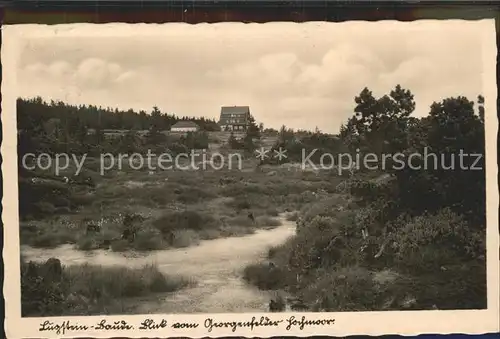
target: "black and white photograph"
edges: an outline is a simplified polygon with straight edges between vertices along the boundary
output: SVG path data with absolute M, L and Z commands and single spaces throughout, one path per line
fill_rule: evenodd
M 124 333 L 143 336 L 160 334 L 162 317 L 176 315 L 185 336 L 226 334 L 259 336 L 280 331 L 264 322 L 280 322 L 281 331 L 328 334 L 343 327 L 355 328 L 372 313 L 387 323 L 372 326 L 403 328 L 405 322 L 425 315 L 429 331 L 475 329 L 469 322 L 479 319 L 477 332 L 498 327 L 498 194 L 496 158 L 497 116 L 495 70 L 495 50 L 493 21 L 433 21 L 418 22 L 276 23 L 164 24 L 114 24 L 20 25 L 5 27 L 4 39 L 16 40 L 17 54 L 8 59 L 2 47 L 3 68 L 15 80 L 3 82 L 3 132 L 4 221 L 7 310 L 12 310 L 10 332 L 56 337 L 66 325 L 66 335 L 81 333 L 99 337 L 107 322 Z M 238 324 L 226 322 L 236 315 Z M 369 323 L 358 331 L 371 331 Z

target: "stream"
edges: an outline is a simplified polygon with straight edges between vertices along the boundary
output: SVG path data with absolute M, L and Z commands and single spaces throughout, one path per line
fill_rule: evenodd
M 247 236 L 226 238 L 203 241 L 197 246 L 185 248 L 164 250 L 142 253 L 134 252 L 118 253 L 105 250 L 81 251 L 74 249 L 72 245 L 66 245 L 51 249 L 41 249 L 24 246 L 20 248 L 24 258 L 29 261 L 45 261 L 52 257 L 58 258 L 63 265 L 71 265 L 89 263 L 94 265 L 140 267 L 146 264 L 155 264 L 163 272 L 170 275 L 180 275 L 192 278 L 197 283 L 193 286 L 176 292 L 136 298 L 127 307 L 130 313 L 136 314 L 157 313 L 187 313 L 268 312 L 268 306 L 272 293 L 265 291 L 261 291 L 245 282 L 242 277 L 244 268 L 248 265 L 266 259 L 269 248 L 283 243 L 295 233 L 295 222 L 280 218 L 283 225 L 269 230 L 259 230 Z

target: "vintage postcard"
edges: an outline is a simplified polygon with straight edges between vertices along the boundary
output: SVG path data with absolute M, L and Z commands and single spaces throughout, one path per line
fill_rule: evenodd
M 477 333 L 499 331 L 499 248 L 497 163 L 496 52 L 494 20 L 406 22 L 288 23 L 244 24 L 240 23 L 135 25 L 121 24 L 16 25 L 3 27 L 2 51 L 3 201 L 6 326 L 7 338 L 90 337 L 254 337 L 370 334 Z

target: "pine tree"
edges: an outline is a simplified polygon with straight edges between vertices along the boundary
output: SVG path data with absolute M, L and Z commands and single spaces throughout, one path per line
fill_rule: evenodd
M 260 130 L 258 125 L 257 125 L 255 120 L 253 116 L 250 113 L 248 121 L 247 135 L 250 135 L 251 137 L 260 138 Z

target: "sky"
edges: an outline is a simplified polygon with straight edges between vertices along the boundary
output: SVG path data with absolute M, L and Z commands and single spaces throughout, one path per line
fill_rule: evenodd
M 39 25 L 23 25 L 23 46 L 16 66 L 18 96 L 23 97 L 40 96 L 45 99 L 61 100 L 73 104 L 90 104 L 151 112 L 152 106 L 158 106 L 162 112 L 201 117 L 218 118 L 221 106 L 248 105 L 256 121 L 277 129 L 282 125 L 296 129 L 319 129 L 324 132 L 337 133 L 340 127 L 354 113 L 354 97 L 366 86 L 377 96 L 385 95 L 398 84 L 412 91 L 417 105 L 415 116 L 427 115 L 431 103 L 452 96 L 464 95 L 473 101 L 482 90 L 481 26 L 457 20 L 415 22 L 283 23 L 250 24 L 232 23 L 190 25 L 186 24 L 138 25 L 118 24 L 102 25 L 80 24 L 47 26 Z

